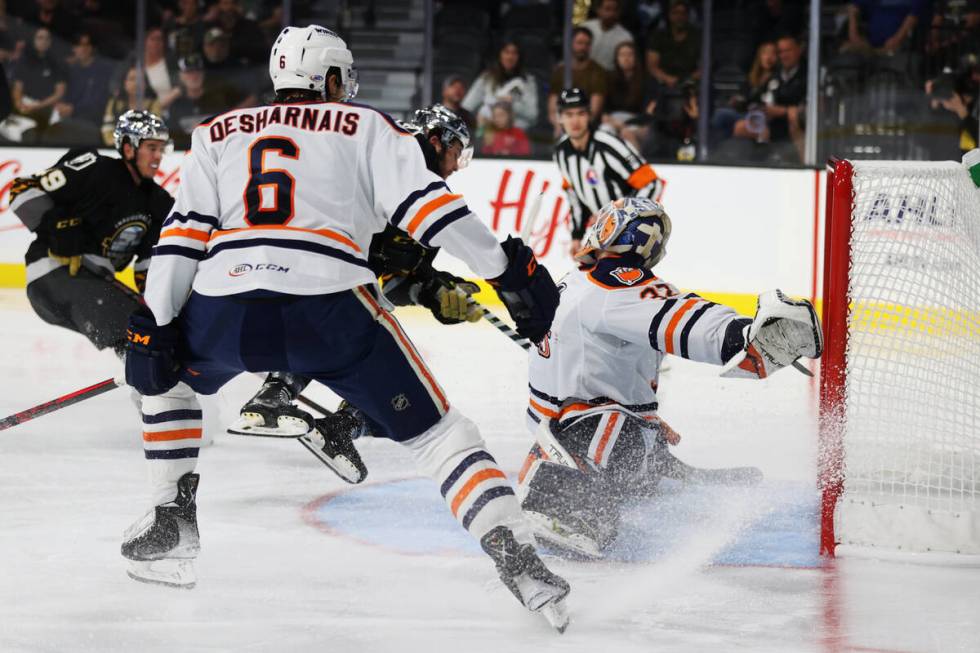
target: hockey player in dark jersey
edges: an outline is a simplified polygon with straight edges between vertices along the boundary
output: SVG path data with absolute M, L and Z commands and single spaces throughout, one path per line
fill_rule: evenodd
M 569 88 L 561 91 L 558 101 L 559 119 L 565 134 L 554 146 L 553 158 L 562 176 L 562 182 L 571 210 L 571 255 L 579 251 L 583 234 L 601 208 L 615 199 L 623 197 L 636 197 L 660 200 L 666 183 L 653 168 L 632 145 L 605 130 L 592 128 L 588 95 L 579 88 Z
M 142 292 L 151 251 L 173 202 L 172 197 L 152 180 L 170 139 L 165 122 L 148 111 L 127 111 L 118 119 L 114 133 L 115 146 L 122 158 L 105 157 L 90 149 L 71 149 L 52 167 L 31 177 L 16 178 L 12 187 L 10 208 L 36 237 L 27 250 L 27 294 L 32 307 L 44 321 L 82 333 L 99 349 L 110 347 L 122 356 L 129 316 L 138 305 L 139 296 L 114 278 L 115 273 L 126 268 L 134 260 L 136 286 Z
M 231 433 L 277 437 L 304 437 L 304 443 L 329 467 L 348 482 L 360 483 L 366 476 L 366 468 L 353 446 L 352 439 L 373 434 L 375 428 L 360 410 L 344 402 L 336 413 L 317 420 L 292 403 L 310 381 L 292 374 L 276 372 L 269 374 L 261 389 L 242 409 L 240 419 L 228 429 Z M 467 298 L 479 290 L 478 286 L 444 271 L 437 270 L 431 265 L 439 249 L 422 246 L 401 229 L 389 225 L 372 239 L 368 261 L 374 273 L 382 279 L 383 295 L 395 306 L 421 305 L 429 309 L 435 318 L 443 324 L 455 324 L 480 320 L 481 313 Z M 416 111 L 411 123 L 402 125 L 414 133 L 430 170 L 444 179 L 468 164 L 472 154 L 468 129 L 462 120 L 441 104 Z

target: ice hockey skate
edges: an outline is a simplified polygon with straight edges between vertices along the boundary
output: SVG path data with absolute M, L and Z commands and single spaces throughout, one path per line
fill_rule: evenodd
M 315 421 L 315 428 L 310 434 L 300 437 L 299 441 L 330 469 L 346 482 L 354 484 L 362 482 L 367 477 L 367 469 L 352 441 L 368 428 L 349 411 L 339 410 L 338 412 Z
M 481 545 L 484 550 L 494 561 L 502 582 L 530 611 L 539 613 L 560 633 L 564 633 L 569 623 L 568 613 L 564 600 L 570 591 L 570 586 L 565 580 L 549 571 L 540 559 L 531 544 L 519 545 L 510 529 L 504 526 L 498 526 L 486 534 L 481 540 Z
M 279 378 L 271 377 L 263 385 L 259 391 L 241 410 L 239 418 L 226 430 L 232 434 L 269 437 L 296 438 L 310 433 L 314 428 L 314 420 L 312 416 L 291 403 L 294 397 L 287 382 Z
M 186 589 L 192 589 L 197 582 L 193 562 L 200 550 L 199 535 L 197 524 L 195 498 L 200 475 L 189 473 L 181 477 L 177 484 L 178 494 L 172 502 L 155 507 L 126 531 L 121 549 L 122 555 L 130 560 L 129 576 L 137 581 Z

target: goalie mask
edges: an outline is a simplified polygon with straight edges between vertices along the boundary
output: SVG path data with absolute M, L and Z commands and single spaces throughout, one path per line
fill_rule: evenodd
M 589 228 L 582 241 L 583 248 L 575 254 L 575 260 L 587 265 L 595 265 L 598 252 L 608 252 L 622 255 L 635 254 L 642 258 L 642 267 L 651 268 L 662 260 L 666 252 L 666 245 L 671 232 L 671 221 L 660 203 L 645 198 L 621 198 L 610 203 L 601 209 L 595 221 Z
M 457 169 L 464 169 L 471 160 L 473 155 L 473 148 L 470 141 L 470 134 L 465 122 L 451 110 L 440 104 L 433 105 L 416 111 L 412 120 L 412 124 L 428 137 L 436 130 L 444 148 L 449 148 L 455 140 L 463 147 L 458 158 Z
M 331 30 L 317 25 L 305 27 L 285 27 L 274 43 L 269 59 L 269 72 L 275 91 L 290 89 L 310 90 L 320 93 L 325 92 L 327 75 L 331 68 L 339 69 L 344 96 L 341 101 L 351 100 L 356 96 L 358 89 L 357 73 L 353 66 L 353 57 L 344 40 Z
M 169 131 L 164 121 L 158 116 L 146 110 L 128 110 L 118 117 L 113 133 L 114 146 L 121 154 L 124 143 L 129 143 L 136 151 L 144 140 L 158 140 L 170 145 L 170 138 Z

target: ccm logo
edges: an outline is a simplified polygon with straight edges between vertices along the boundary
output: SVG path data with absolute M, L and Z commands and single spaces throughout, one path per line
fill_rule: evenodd
M 244 263 L 236 266 L 229 270 L 228 274 L 232 277 L 240 277 L 252 271 L 267 271 L 284 273 L 288 273 L 291 268 L 272 263 L 252 264 Z

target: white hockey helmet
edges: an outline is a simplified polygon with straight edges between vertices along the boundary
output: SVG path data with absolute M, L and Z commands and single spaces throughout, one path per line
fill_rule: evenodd
M 324 92 L 328 69 L 335 67 L 339 69 L 346 100 L 355 98 L 358 88 L 357 75 L 353 65 L 353 57 L 344 40 L 331 30 L 317 25 L 312 25 L 305 27 L 287 27 L 282 30 L 272 47 L 269 64 L 269 72 L 275 91 L 287 89 L 298 89 Z
M 122 152 L 123 143 L 130 143 L 134 149 L 138 149 L 143 140 L 159 140 L 170 146 L 170 136 L 168 128 L 163 119 L 149 111 L 143 110 L 128 110 L 118 117 L 113 133 L 113 139 L 116 150 Z
M 593 223 L 586 232 L 582 241 L 582 249 L 574 255 L 575 259 L 589 266 L 597 263 L 597 254 L 601 251 L 622 255 L 631 254 L 640 255 L 644 268 L 651 268 L 662 260 L 666 253 L 666 246 L 671 233 L 671 222 L 662 205 L 652 199 L 628 197 L 615 200 L 602 208 Z

